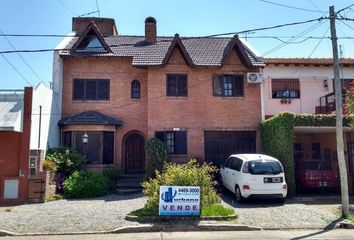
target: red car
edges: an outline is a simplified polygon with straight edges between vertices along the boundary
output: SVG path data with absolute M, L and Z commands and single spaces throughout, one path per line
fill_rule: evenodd
M 299 189 L 321 189 L 325 188 L 330 189 L 337 189 L 339 186 L 339 180 L 338 175 L 336 171 L 332 169 L 330 163 L 322 161 L 302 161 L 299 165 L 297 177 L 298 179 L 298 185 Z

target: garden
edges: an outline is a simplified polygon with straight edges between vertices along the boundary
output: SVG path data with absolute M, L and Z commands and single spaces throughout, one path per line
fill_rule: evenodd
M 83 167 L 84 157 L 74 149 L 63 147 L 62 148 L 50 149 L 47 153 L 43 165 L 43 169 L 51 172 L 52 179 L 56 186 L 56 195 L 51 199 L 46 200 L 53 200 L 63 198 L 89 198 L 102 196 L 112 192 L 115 188 L 117 180 L 120 174 L 120 170 L 113 166 L 106 169 L 101 173 L 90 171 L 86 171 Z

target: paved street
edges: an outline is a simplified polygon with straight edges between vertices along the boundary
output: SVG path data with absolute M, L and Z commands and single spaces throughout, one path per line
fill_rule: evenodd
M 127 239 L 132 240 L 184 240 L 186 239 L 191 240 L 207 240 L 218 239 L 222 240 L 245 239 L 265 240 L 284 239 L 294 239 L 292 240 L 301 239 L 334 239 L 338 240 L 345 239 L 354 239 L 354 230 L 313 231 L 307 231 L 248 231 L 226 232 L 173 232 L 167 233 L 163 232 L 155 233 L 143 233 L 121 234 L 112 234 L 90 235 L 72 235 L 50 236 L 15 237 L 6 237 L 0 238 L 2 240 L 78 240 L 82 239 L 89 240 L 93 240 L 97 239 L 104 240 L 123 240 Z

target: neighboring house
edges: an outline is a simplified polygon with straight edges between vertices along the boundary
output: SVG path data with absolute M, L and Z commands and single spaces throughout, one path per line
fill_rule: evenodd
M 203 37 L 181 37 L 177 34 L 173 37 L 157 37 L 156 20 L 150 17 L 145 20 L 145 36 L 129 36 L 119 35 L 113 19 L 101 18 L 73 18 L 73 35 L 65 38 L 54 55 L 53 80 L 54 104 L 61 115 L 59 123 L 61 135 L 61 144 L 73 147 L 84 153 L 83 136 L 86 132 L 89 138 L 86 148 L 87 163 L 89 168 L 101 169 L 112 164 L 121 167 L 123 172 L 144 172 L 148 163 L 145 156 L 144 145 L 145 140 L 151 137 L 157 137 L 167 143 L 173 161 L 184 162 L 193 157 L 217 164 L 229 154 L 243 152 L 256 152 L 259 148 L 259 123 L 262 118 L 261 107 L 261 93 L 260 84 L 248 83 L 246 77 L 249 72 L 259 72 L 265 66 L 262 59 L 248 44 L 237 37 L 229 38 Z M 58 50 L 64 48 L 69 50 Z
M 32 101 L 32 88 L 25 88 L 24 92 L 20 90 L 12 91 L 0 91 L 0 98 L 0 165 L 0 205 L 24 203 L 27 199 L 28 185 L 29 159 L 31 121 Z
M 57 141 L 55 133 L 57 129 L 57 123 L 51 121 L 52 116 L 56 114 L 52 110 L 52 105 L 53 91 L 47 87 L 43 83 L 39 83 L 33 90 L 32 109 L 31 126 L 30 149 L 30 157 L 31 165 L 30 175 L 34 176 L 35 175 L 42 170 L 42 164 L 46 153 L 47 147 L 53 147 L 57 146 Z
M 334 76 L 333 71 L 332 59 L 327 59 L 281 58 L 270 58 L 264 60 L 267 66 L 264 70 L 264 84 L 263 88 L 264 104 L 266 118 L 277 114 L 281 112 L 286 111 L 303 114 L 327 114 L 335 112 L 334 84 L 333 81 Z M 304 127 L 298 126 L 294 128 L 295 134 L 294 157 L 297 168 L 295 170 L 298 172 L 304 170 L 299 168 L 309 161 L 323 161 L 329 164 L 338 173 L 338 167 L 336 147 L 336 130 L 335 126 L 331 127 L 322 126 L 310 127 Z M 354 132 L 348 128 L 344 128 L 344 150 L 348 168 L 350 192 L 353 194 L 354 176 Z M 354 59 L 341 59 L 341 67 L 342 89 L 349 89 L 351 83 L 354 79 Z

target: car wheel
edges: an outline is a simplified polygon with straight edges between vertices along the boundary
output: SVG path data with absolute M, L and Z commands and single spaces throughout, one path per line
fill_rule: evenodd
M 238 186 L 237 185 L 235 189 L 235 193 L 236 201 L 239 203 L 243 203 L 245 199 L 242 195 L 240 190 Z
M 222 177 L 220 177 L 219 184 L 219 190 L 220 192 L 224 192 L 225 190 L 225 188 Z

